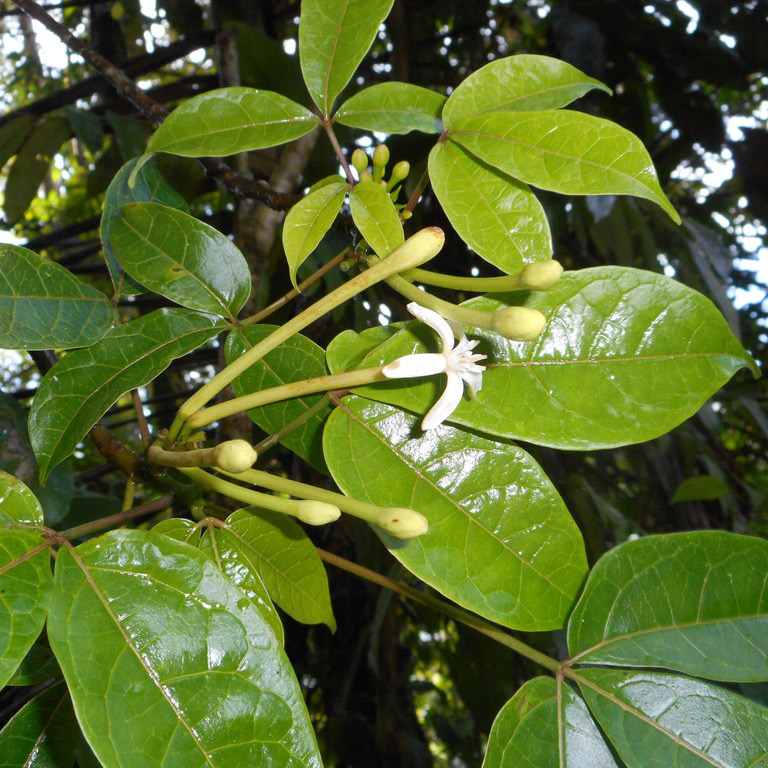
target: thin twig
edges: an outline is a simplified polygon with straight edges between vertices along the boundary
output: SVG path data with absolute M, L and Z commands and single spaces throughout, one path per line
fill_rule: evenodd
M 145 503 L 131 509 L 89 522 L 66 530 L 60 533 L 63 538 L 70 539 L 79 538 L 115 526 L 119 526 L 131 520 L 156 512 L 160 511 L 170 505 L 172 501 L 172 495 L 166 495 Z
M 138 390 L 134 389 L 131 394 L 144 449 L 147 450 L 152 442 L 151 434 L 149 428 L 146 417 L 144 413 L 143 406 Z
M 406 210 L 413 212 L 421 197 L 425 190 L 428 183 L 428 170 L 425 169 L 417 185 L 406 206 Z
M 322 124 L 324 128 L 336 155 L 344 171 L 350 185 L 354 186 L 355 180 L 350 167 L 337 139 L 335 133 L 331 124 L 327 121 Z

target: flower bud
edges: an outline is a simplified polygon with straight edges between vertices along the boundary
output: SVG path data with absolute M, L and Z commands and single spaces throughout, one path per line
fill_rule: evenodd
M 391 175 L 391 181 L 396 182 L 404 180 L 409 175 L 410 169 L 410 165 L 408 161 L 400 161 L 393 167 Z
M 382 270 L 389 275 L 419 266 L 434 257 L 442 248 L 445 237 L 443 231 L 437 227 L 427 227 L 414 234 L 388 256 L 380 262 Z
M 358 148 L 352 153 L 351 160 L 352 164 L 357 171 L 359 176 L 368 169 L 368 158 L 366 154 L 362 149 Z
M 301 521 L 311 525 L 323 525 L 337 520 L 341 514 L 339 508 L 334 505 L 324 502 L 312 500 L 302 500 L 296 502 L 296 509 L 295 516 Z
M 552 259 L 530 264 L 525 267 L 521 275 L 521 281 L 524 287 L 536 290 L 544 290 L 553 286 L 560 278 L 563 272 L 563 266 L 557 261 Z
M 546 325 L 546 317 L 537 310 L 525 307 L 514 306 L 495 312 L 491 317 L 490 329 L 508 339 L 515 341 L 527 341 L 537 338 Z
M 366 170 L 365 170 L 360 173 L 360 180 L 361 182 L 368 181 L 373 181 L 373 175 L 370 171 Z
M 381 510 L 382 514 L 376 522 L 377 525 L 392 535 L 400 539 L 408 539 L 417 537 L 427 533 L 429 525 L 425 516 L 420 513 L 408 508 L 388 507 Z
M 390 153 L 388 147 L 383 144 L 377 146 L 373 153 L 373 162 L 374 168 L 385 168 L 390 158 Z
M 238 474 L 250 469 L 257 459 L 257 453 L 247 441 L 240 439 L 236 439 L 224 442 L 215 447 L 212 454 L 213 462 L 213 466 L 218 467 L 227 472 Z

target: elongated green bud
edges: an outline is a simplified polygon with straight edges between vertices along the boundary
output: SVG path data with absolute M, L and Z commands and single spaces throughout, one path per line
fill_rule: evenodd
M 521 283 L 527 288 L 534 290 L 545 290 L 553 286 L 560 278 L 563 272 L 563 267 L 557 260 L 548 260 L 530 264 L 525 267 L 521 275 Z
M 411 509 L 405 508 L 390 507 L 381 509 L 381 516 L 373 522 L 392 535 L 400 539 L 408 539 L 417 537 L 427 533 L 429 525 L 425 516 Z
M 370 268 L 369 273 L 373 276 L 372 270 L 380 270 L 388 275 L 404 271 L 422 264 L 433 258 L 442 249 L 445 238 L 443 231 L 437 227 L 427 227 L 414 234 L 382 261 Z
M 337 520 L 340 516 L 340 511 L 337 506 L 325 502 L 310 500 L 297 501 L 294 514 L 300 520 L 311 525 L 323 525 Z
M 374 168 L 384 168 L 387 164 L 390 157 L 390 153 L 388 147 L 383 144 L 376 146 L 373 155 L 373 162 Z
M 213 449 L 212 458 L 212 464 L 228 472 L 237 473 L 241 473 L 251 468 L 258 456 L 257 453 L 247 441 L 240 439 L 236 439 L 221 443 Z
M 368 167 L 368 158 L 366 154 L 362 149 L 358 148 L 352 153 L 351 160 L 352 164 L 357 171 L 360 178 L 363 172 L 367 171 Z
M 393 167 L 389 181 L 387 184 L 387 190 L 390 191 L 407 177 L 410 171 L 410 165 L 408 161 L 400 161 Z
M 490 329 L 504 337 L 514 341 L 527 341 L 537 338 L 546 325 L 546 317 L 537 310 L 525 307 L 514 306 L 495 312 L 491 317 Z

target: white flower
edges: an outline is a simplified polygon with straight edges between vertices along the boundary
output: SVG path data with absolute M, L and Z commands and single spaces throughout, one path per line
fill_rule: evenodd
M 437 428 L 459 406 L 463 393 L 463 383 L 467 384 L 472 397 L 482 388 L 482 372 L 486 369 L 476 363 L 485 359 L 485 355 L 470 353 L 479 342 L 476 340 L 468 341 L 460 324 L 449 321 L 434 311 L 412 302 L 407 305 L 407 309 L 416 317 L 437 332 L 442 342 L 442 352 L 413 354 L 401 357 L 385 366 L 381 372 L 388 378 L 411 378 L 446 373 L 447 383 L 444 392 L 422 421 L 422 430 Z M 459 342 L 454 347 L 454 334 Z

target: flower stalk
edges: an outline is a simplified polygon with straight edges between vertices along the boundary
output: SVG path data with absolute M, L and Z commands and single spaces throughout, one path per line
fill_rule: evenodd
M 556 260 L 547 260 L 527 265 L 520 273 L 495 277 L 460 277 L 438 273 L 418 268 L 412 269 L 402 275 L 411 282 L 419 282 L 426 285 L 476 293 L 500 293 L 521 290 L 545 290 L 557 283 L 563 272 L 563 266 Z

